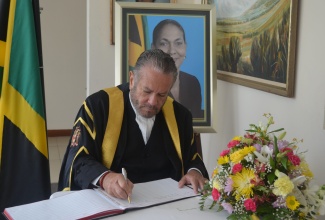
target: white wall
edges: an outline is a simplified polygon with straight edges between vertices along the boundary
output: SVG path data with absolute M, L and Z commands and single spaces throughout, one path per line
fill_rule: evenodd
M 103 88 L 109 87 L 115 85 L 114 71 L 115 59 L 115 49 L 114 45 L 110 45 L 110 6 L 109 1 L 105 0 L 101 0 L 91 1 L 87 0 L 87 32 L 88 36 L 87 43 L 87 78 L 87 95 L 91 94 Z
M 40 14 L 41 20 L 42 42 L 43 54 L 44 77 L 47 120 L 48 130 L 65 129 L 71 128 L 77 111 L 81 105 L 86 95 L 86 4 L 86 0 L 54 0 L 40 0 L 40 5 L 43 9 Z
M 322 39 L 325 34 L 325 29 L 321 27 L 321 22 L 325 20 L 325 14 L 322 10 L 325 6 L 325 0 L 310 0 L 306 1 L 299 1 L 299 13 L 296 64 L 295 98 L 288 98 L 218 80 L 217 85 L 217 120 L 218 132 L 214 134 L 201 134 L 203 149 L 204 159 L 210 174 L 215 166 L 217 157 L 220 152 L 234 135 L 242 135 L 250 123 L 258 123 L 262 118 L 263 113 L 272 113 L 275 118 L 276 127 L 286 127 L 288 140 L 294 137 L 305 140 L 301 145 L 301 150 L 308 150 L 307 159 L 318 183 L 325 183 L 325 176 L 323 171 L 325 150 L 325 132 L 323 128 L 325 103 L 325 69 L 323 61 L 325 48 L 325 44 Z M 84 21 L 71 20 L 67 22 L 74 13 L 83 13 L 78 11 L 79 5 L 84 11 L 83 1 L 77 0 L 63 1 L 50 1 L 42 0 L 45 14 L 46 8 L 43 4 L 55 4 L 54 2 L 60 2 L 60 6 L 70 7 L 70 11 L 64 12 L 65 20 L 55 21 L 57 25 L 69 26 L 71 30 L 65 29 L 66 33 L 62 33 L 62 40 L 51 39 L 47 41 L 43 36 L 43 47 L 47 48 L 48 53 L 44 54 L 44 60 L 48 59 L 45 67 L 49 73 L 45 78 L 46 82 L 46 87 L 48 118 L 48 126 L 52 129 L 70 129 L 78 107 L 86 95 L 75 92 L 75 88 L 87 88 L 87 95 L 105 87 L 114 86 L 115 47 L 110 45 L 109 36 L 109 1 L 105 0 L 87 1 L 87 52 L 83 51 L 84 43 Z M 42 19 L 42 32 L 50 31 L 52 36 L 56 30 L 46 29 Z M 87 72 L 87 83 L 83 83 L 82 75 Z M 73 43 L 70 36 L 77 38 L 82 42 Z M 72 45 L 60 45 L 63 41 L 69 41 Z M 87 67 L 83 65 L 84 57 L 87 57 Z M 61 50 L 66 49 L 64 53 L 57 52 L 59 45 Z M 67 57 L 71 60 L 69 68 L 66 62 Z M 62 82 L 60 78 L 66 78 L 67 82 Z M 67 79 L 67 74 L 72 74 L 71 78 Z M 184 2 L 201 2 L 196 0 Z M 76 22 L 77 27 L 73 27 Z

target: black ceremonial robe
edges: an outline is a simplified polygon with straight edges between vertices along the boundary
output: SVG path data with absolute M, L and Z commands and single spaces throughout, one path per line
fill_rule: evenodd
M 80 109 L 77 115 L 70 140 L 64 157 L 60 173 L 58 190 L 76 190 L 94 187 L 91 182 L 95 179 L 102 173 L 108 170 L 120 173 L 123 166 L 128 170 L 128 178 L 134 183 L 170 177 L 178 181 L 189 169 L 194 168 L 200 170 L 204 177 L 208 178 L 208 174 L 204 164 L 196 149 L 195 141 L 193 133 L 191 113 L 184 107 L 170 98 L 168 98 L 161 112 L 157 114 L 153 129 L 147 144 L 143 141 L 140 130 L 135 120 L 135 114 L 131 106 L 129 98 L 129 83 L 97 92 L 87 98 Z

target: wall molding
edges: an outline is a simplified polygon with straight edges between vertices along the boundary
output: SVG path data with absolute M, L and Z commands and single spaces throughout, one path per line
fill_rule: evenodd
M 70 136 L 72 131 L 72 129 L 60 129 L 58 130 L 48 130 L 47 133 L 48 137 L 52 137 L 65 136 Z

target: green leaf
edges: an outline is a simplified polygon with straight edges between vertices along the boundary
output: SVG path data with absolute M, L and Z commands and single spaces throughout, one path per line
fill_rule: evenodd
M 277 138 L 278 137 L 274 136 L 274 153 L 275 157 L 274 158 L 275 162 L 275 166 L 277 163 L 277 156 L 279 152 L 278 146 L 277 143 Z
M 284 128 L 279 128 L 281 129 L 278 129 L 268 132 L 268 134 L 274 133 L 284 130 Z
M 278 137 L 279 140 L 281 140 L 285 137 L 286 133 L 285 131 L 281 133 Z
M 272 214 L 266 214 L 268 215 L 264 215 L 262 219 L 265 220 L 272 220 L 276 219 L 274 215 Z
M 274 160 L 273 159 L 271 156 L 269 161 L 272 168 L 275 169 L 275 165 L 276 161 Z
M 229 220 L 250 220 L 252 219 L 251 216 L 250 216 L 246 214 L 232 214 L 226 218 Z
M 273 171 L 271 174 L 270 172 L 267 176 L 268 182 L 271 184 L 273 184 L 274 181 L 276 176 L 275 175 Z
M 269 192 L 269 188 L 267 188 L 264 186 L 257 186 L 254 188 L 258 191 L 265 192 L 265 193 Z
M 287 169 L 287 164 L 288 160 L 287 157 L 282 157 L 281 159 L 281 163 L 283 167 L 287 170 L 288 168 Z
M 264 215 L 265 214 L 271 213 L 274 209 L 272 205 L 268 203 L 263 203 L 265 204 L 262 204 L 258 207 L 256 211 L 259 213 Z

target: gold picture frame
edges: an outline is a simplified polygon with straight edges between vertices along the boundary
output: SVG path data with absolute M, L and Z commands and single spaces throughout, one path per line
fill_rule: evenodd
M 111 45 L 115 45 L 115 30 L 114 26 L 115 8 L 115 2 L 136 2 L 159 3 L 176 3 L 177 0 L 154 0 L 150 1 L 142 0 L 110 0 L 110 43 Z
M 294 97 L 295 71 L 296 44 L 298 5 L 298 0 L 279 0 L 262 1 L 258 1 L 243 11 L 241 15 L 232 17 L 230 13 L 235 13 L 232 9 L 222 5 L 216 0 L 208 0 L 207 3 L 217 5 L 220 10 L 216 19 L 217 27 L 217 41 L 216 45 L 217 63 L 217 79 L 237 84 L 275 94 L 288 97 Z M 237 4 L 237 1 L 232 4 Z
M 176 4 L 171 8 L 169 4 L 161 3 L 150 4 L 136 3 L 116 2 L 115 39 L 115 85 L 128 82 L 129 72 L 136 62 L 134 62 L 143 51 L 151 48 L 153 29 L 160 22 L 167 19 L 177 20 L 179 24 L 183 27 L 186 38 L 186 58 L 180 68 L 181 72 L 185 72 L 193 76 L 198 80 L 199 84 L 202 101 L 200 105 L 200 115 L 195 118 L 193 112 L 193 128 L 196 133 L 212 133 L 216 132 L 216 89 L 217 83 L 215 62 L 216 64 L 215 45 L 216 30 L 215 19 L 215 7 L 205 4 Z M 183 82 L 184 88 L 191 87 L 184 80 Z M 192 95 L 188 96 L 193 104 L 197 100 L 193 100 Z

